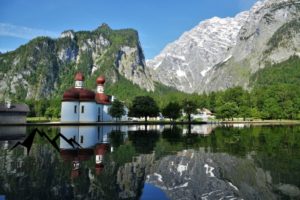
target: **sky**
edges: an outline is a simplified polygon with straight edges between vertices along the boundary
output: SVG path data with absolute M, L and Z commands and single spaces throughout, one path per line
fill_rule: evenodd
M 48 36 L 56 38 L 65 30 L 94 30 L 103 23 L 107 24 L 113 29 L 132 28 L 138 31 L 142 46 L 146 59 L 150 59 L 157 55 L 167 44 L 177 39 L 183 33 L 191 29 L 202 21 L 215 16 L 222 17 L 232 17 L 242 11 L 247 10 L 258 0 L 0 0 L 0 52 L 4 52 L 13 50 L 26 43 L 30 40 L 38 36 Z

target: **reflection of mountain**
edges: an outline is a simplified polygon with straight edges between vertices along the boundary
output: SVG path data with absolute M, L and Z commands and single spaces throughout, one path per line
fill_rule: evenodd
M 155 169 L 147 178 L 147 182 L 155 185 L 165 191 L 171 199 L 230 199 L 234 198 L 239 199 L 274 199 L 275 197 L 270 186 L 272 180 L 269 173 L 257 167 L 251 159 L 243 159 L 224 153 L 206 153 L 203 151 L 186 150 L 177 153 L 177 155 L 167 156 L 157 162 Z
M 121 191 L 119 194 L 119 198 L 124 199 L 137 199 L 141 195 L 143 186 L 146 179 L 147 174 L 149 174 L 155 159 L 155 154 L 145 154 L 133 158 L 132 162 L 127 163 L 123 166 L 120 167 L 117 174 L 117 182 L 119 186 Z

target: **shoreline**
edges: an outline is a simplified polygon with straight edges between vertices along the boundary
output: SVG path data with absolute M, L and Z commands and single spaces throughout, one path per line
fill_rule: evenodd
M 182 121 L 178 122 L 166 121 L 147 121 L 149 122 L 141 121 L 134 121 L 110 122 L 86 122 L 82 123 L 62 122 L 34 122 L 20 123 L 4 124 L 0 124 L 0 126 L 105 126 L 103 125 L 111 126 L 120 125 L 118 126 L 127 125 L 203 125 L 207 124 L 224 125 L 242 124 L 253 125 L 300 125 L 300 120 L 259 120 L 255 121 L 212 121 L 194 122 Z

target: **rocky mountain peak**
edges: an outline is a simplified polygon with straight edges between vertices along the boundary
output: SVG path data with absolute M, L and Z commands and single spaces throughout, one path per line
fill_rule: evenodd
M 69 38 L 74 39 L 75 37 L 75 32 L 72 30 L 68 30 L 63 32 L 62 32 L 60 36 L 60 38 Z
M 73 76 L 76 71 L 80 71 L 84 73 L 88 81 L 87 86 L 91 89 L 95 87 L 94 79 L 100 74 L 106 75 L 108 85 L 118 84 L 118 80 L 127 80 L 146 90 L 150 91 L 154 91 L 154 84 L 149 75 L 145 69 L 144 55 L 141 49 L 137 32 L 130 29 L 112 30 L 107 24 L 103 24 L 97 29 L 93 31 L 83 31 L 75 32 L 72 30 L 63 31 L 59 39 L 54 39 L 46 37 L 39 37 L 34 39 L 12 52 L 6 53 L 0 55 L 0 100 L 9 97 L 16 99 L 38 99 L 42 97 L 50 97 L 56 95 L 60 95 L 67 88 L 73 84 Z M 70 40 L 64 38 L 71 38 Z
M 175 41 L 167 45 L 161 52 L 161 53 L 152 59 L 147 61 L 147 66 L 155 80 L 169 86 L 171 86 L 188 93 L 220 90 L 239 85 L 247 88 L 247 86 L 250 75 L 264 66 L 264 61 L 277 62 L 287 59 L 296 52 L 298 39 L 286 41 L 294 44 L 277 49 L 276 57 L 274 56 L 275 50 L 271 47 L 269 42 L 274 34 L 278 31 L 280 27 L 294 19 L 298 19 L 299 15 L 300 1 L 292 0 L 265 0 L 256 2 L 249 11 L 242 12 L 233 17 L 222 18 L 216 17 L 201 22 L 192 29 L 184 33 Z M 266 56 L 263 52 L 271 52 L 270 47 L 273 51 Z M 293 30 L 290 35 L 295 35 Z M 284 50 L 288 47 L 288 51 Z

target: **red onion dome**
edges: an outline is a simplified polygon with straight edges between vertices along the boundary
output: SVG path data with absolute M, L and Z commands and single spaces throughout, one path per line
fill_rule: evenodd
M 109 98 L 106 94 L 102 93 L 97 93 L 95 99 L 97 103 L 102 104 L 110 104 L 111 103 Z
M 96 83 L 102 85 L 105 83 L 105 77 L 104 76 L 100 76 L 96 79 Z
M 77 72 L 75 76 L 75 81 L 84 81 L 85 80 L 84 76 L 81 72 Z
M 72 88 L 64 92 L 63 97 L 63 101 L 75 101 L 79 100 L 79 94 L 78 89 L 74 88 Z
M 79 89 L 79 99 L 82 101 L 94 101 L 95 99 L 95 93 L 92 91 L 84 89 Z

